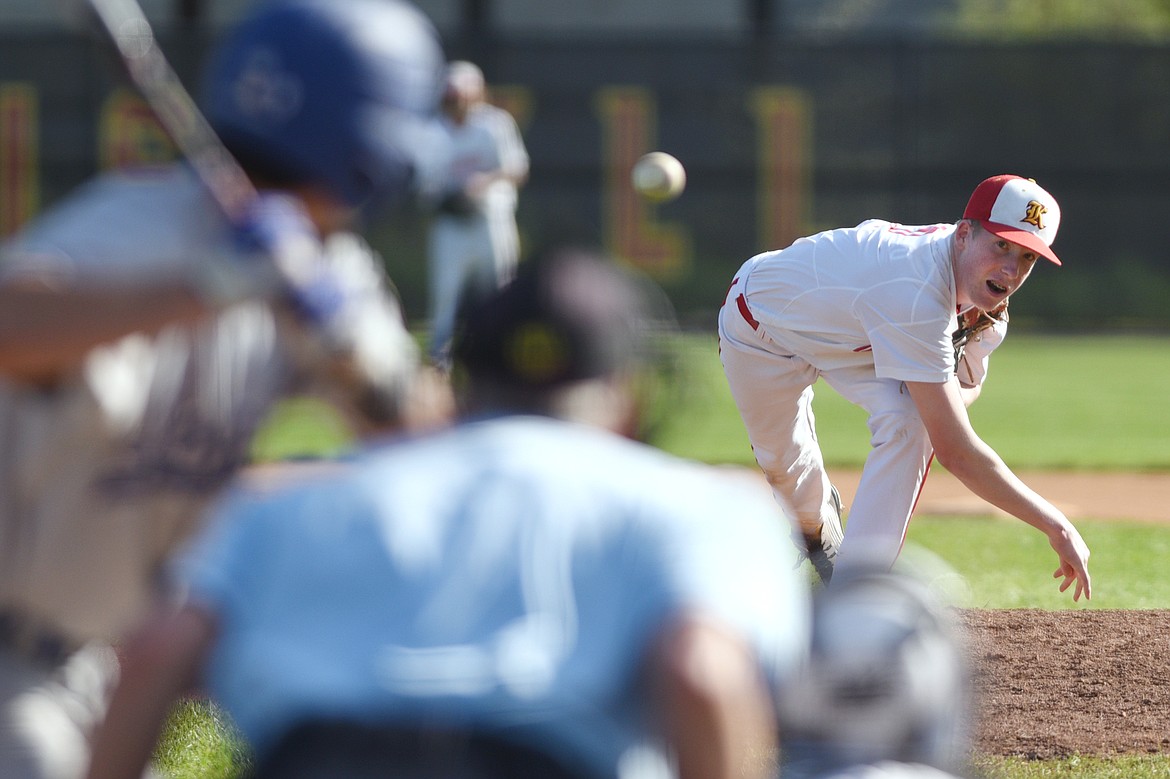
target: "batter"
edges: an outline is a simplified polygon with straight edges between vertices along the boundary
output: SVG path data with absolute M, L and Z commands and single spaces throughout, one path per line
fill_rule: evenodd
M 108 646 L 141 617 L 157 593 L 159 572 L 170 551 L 195 529 L 207 504 L 248 459 L 250 439 L 272 404 L 283 395 L 320 394 L 354 416 L 379 409 L 377 424 L 392 421 L 416 379 L 419 357 L 374 252 L 355 234 L 357 214 L 375 198 L 406 195 L 411 150 L 392 142 L 393 129 L 430 123 L 437 105 L 443 60 L 436 33 L 415 7 L 379 0 L 298 0 L 270 6 L 245 20 L 216 53 L 209 91 L 209 118 L 262 191 L 251 228 L 303 249 L 305 276 L 276 287 L 270 258 L 230 224 L 186 165 L 102 174 L 64 199 L 4 246 L 0 256 L 0 647 L 0 776 L 75 779 L 86 769 L 89 731 L 104 714 L 106 687 L 117 670 Z M 279 86 L 300 96 L 274 116 L 271 90 Z M 353 117 L 393 116 L 374 131 Z M 319 319 L 305 316 L 304 295 L 314 298 Z

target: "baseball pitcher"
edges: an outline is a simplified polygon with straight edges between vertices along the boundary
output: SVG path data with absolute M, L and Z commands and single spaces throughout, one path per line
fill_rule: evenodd
M 1023 285 L 1040 259 L 1061 264 L 1051 247 L 1060 222 L 1060 207 L 1051 195 L 1030 179 L 1004 174 L 979 183 L 957 223 L 909 226 L 877 219 L 799 239 L 791 247 L 754 256 L 738 271 L 719 315 L 720 358 L 757 459 L 781 504 L 788 508 L 823 579 L 828 580 L 834 567 L 847 570 L 853 555 L 893 563 L 900 552 L 913 508 L 931 463 L 936 458 L 978 496 L 1045 533 L 1058 557 L 1061 592 L 1074 585 L 1074 599 L 1090 596 L 1087 546 L 1064 514 L 1021 482 L 972 428 L 965 409 L 976 398 L 986 376 L 990 352 L 1004 339 L 1007 300 Z M 813 384 L 820 378 L 868 413 L 872 447 L 842 537 L 840 512 L 817 439 L 812 406 Z

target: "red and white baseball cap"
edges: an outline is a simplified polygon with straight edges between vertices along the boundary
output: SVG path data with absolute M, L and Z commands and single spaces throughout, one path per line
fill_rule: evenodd
M 1060 209 L 1055 199 L 1032 179 L 1006 174 L 991 177 L 980 183 L 974 191 L 963 214 L 963 218 L 979 220 L 985 229 L 994 234 L 1037 253 L 1058 265 L 1063 264 L 1050 247 L 1056 236 L 1060 221 Z

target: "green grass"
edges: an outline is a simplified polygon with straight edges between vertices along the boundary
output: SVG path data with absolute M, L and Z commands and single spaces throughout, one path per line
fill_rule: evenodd
M 1164 779 L 1170 776 L 1170 761 L 1160 756 L 1133 756 L 1105 758 L 1075 756 L 1070 758 L 1048 761 L 1031 761 L 1018 758 L 978 758 L 973 767 L 986 779 Z
M 1170 387 L 1170 337 L 1097 337 L 1093 338 L 1010 336 L 993 357 L 986 390 L 970 411 L 974 427 L 1007 461 L 1032 469 L 1121 470 L 1170 471 L 1170 414 L 1165 413 Z
M 937 557 L 962 579 L 959 605 L 978 608 L 1107 609 L 1131 609 L 1170 608 L 1170 577 L 1163 576 L 1164 561 L 1170 558 L 1170 528 L 1156 525 L 1107 521 L 1077 521 L 1078 528 L 1092 552 L 1089 568 L 1093 577 L 1093 600 L 1074 605 L 1068 592 L 1059 593 L 1057 580 L 1050 577 L 1058 562 L 1045 537 L 1018 520 L 1004 517 L 967 518 L 923 516 L 913 519 L 908 535 L 906 555 L 920 549 Z
M 1120 336 L 1077 338 L 1012 335 L 994 356 L 986 389 L 971 410 L 972 424 L 1013 468 L 1033 470 L 1115 470 L 1170 471 L 1170 414 L 1165 411 L 1170 383 L 1170 338 Z M 1054 555 L 1043 536 L 1017 520 L 999 517 L 943 518 L 920 516 L 913 521 L 907 541 L 940 556 L 961 574 L 971 591 L 972 605 L 991 608 L 1068 608 L 1071 602 L 1048 577 L 1055 568 Z M 656 442 L 666 450 L 707 462 L 752 465 L 751 451 L 719 365 L 715 335 L 689 334 L 678 345 L 687 366 L 687 379 L 676 392 L 677 414 L 670 415 Z M 1089 608 L 1170 608 L 1170 580 L 1161 575 L 1158 563 L 1170 553 L 1170 529 L 1149 525 L 1083 521 L 1077 525 L 1093 552 L 1094 598 Z M 822 448 L 830 467 L 861 467 L 869 448 L 864 414 L 821 382 L 814 402 Z
M 163 736 L 155 752 L 152 768 L 170 779 L 232 779 L 243 775 L 251 765 L 251 757 L 248 748 L 238 735 L 230 722 L 220 709 L 205 699 L 183 699 L 173 707 Z
M 1170 337 L 1108 336 L 1076 338 L 1012 334 L 994 355 L 986 388 L 969 412 L 976 431 L 1015 469 L 1170 471 L 1170 413 L 1166 413 L 1170 384 Z M 751 453 L 719 363 L 715 335 L 689 334 L 678 345 L 689 369 L 685 385 L 678 390 L 677 413 L 670 415 L 657 443 L 669 451 L 707 462 L 752 463 Z M 829 467 L 861 467 L 869 450 L 865 415 L 820 381 L 814 403 L 819 435 Z
M 1059 338 L 1013 334 L 994 357 L 988 386 L 971 411 L 974 427 L 1016 469 L 1170 471 L 1170 415 L 1165 410 L 1170 384 L 1170 338 L 1142 337 Z M 1170 577 L 1163 576 L 1162 562 L 1170 557 L 1170 528 L 1143 524 L 1084 521 L 1077 524 L 1093 552 L 1094 600 L 1074 606 L 1068 593 L 1060 594 L 1051 575 L 1056 559 L 1043 536 L 1017 520 L 1000 517 L 919 517 L 913 521 L 901 563 L 927 573 L 961 605 L 981 608 L 1112 609 L 1170 608 Z M 714 335 L 689 334 L 677 344 L 687 370 L 666 396 L 669 407 L 660 413 L 663 424 L 654 443 L 669 451 L 706 462 L 752 465 L 751 452 L 720 368 Z M 219 712 L 204 702 L 189 701 L 176 708 L 156 763 L 165 776 L 229 779 L 240 776 L 248 756 Z M 1049 762 L 977 756 L 975 767 L 986 779 L 1141 779 L 1170 776 L 1170 757 L 1077 757 Z M 310 403 L 299 402 L 282 407 L 257 440 L 256 453 L 263 459 L 336 451 L 348 438 L 334 417 Z M 822 383 L 815 404 L 820 438 L 830 467 L 860 467 L 868 451 L 865 416 Z
M 321 402 L 306 398 L 298 398 L 285 401 L 276 407 L 257 434 L 252 446 L 251 455 L 256 462 L 267 462 L 311 456 L 328 456 L 344 450 L 353 440 L 344 420 L 338 413 Z

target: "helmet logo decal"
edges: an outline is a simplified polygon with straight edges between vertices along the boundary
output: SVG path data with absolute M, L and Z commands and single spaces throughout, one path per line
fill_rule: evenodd
M 548 381 L 563 373 L 570 367 L 569 352 L 569 343 L 551 328 L 539 322 L 529 322 L 520 326 L 510 339 L 507 350 L 507 358 L 517 375 L 537 383 Z
M 295 116 L 300 110 L 302 103 L 302 86 L 298 77 L 284 68 L 277 53 L 268 49 L 256 49 L 250 54 L 233 87 L 233 96 L 241 113 L 252 120 L 269 125 L 283 124 Z
M 1035 200 L 1030 200 L 1025 209 L 1025 215 L 1022 222 L 1034 225 L 1039 230 L 1044 230 L 1043 217 L 1048 211 L 1047 207 Z

